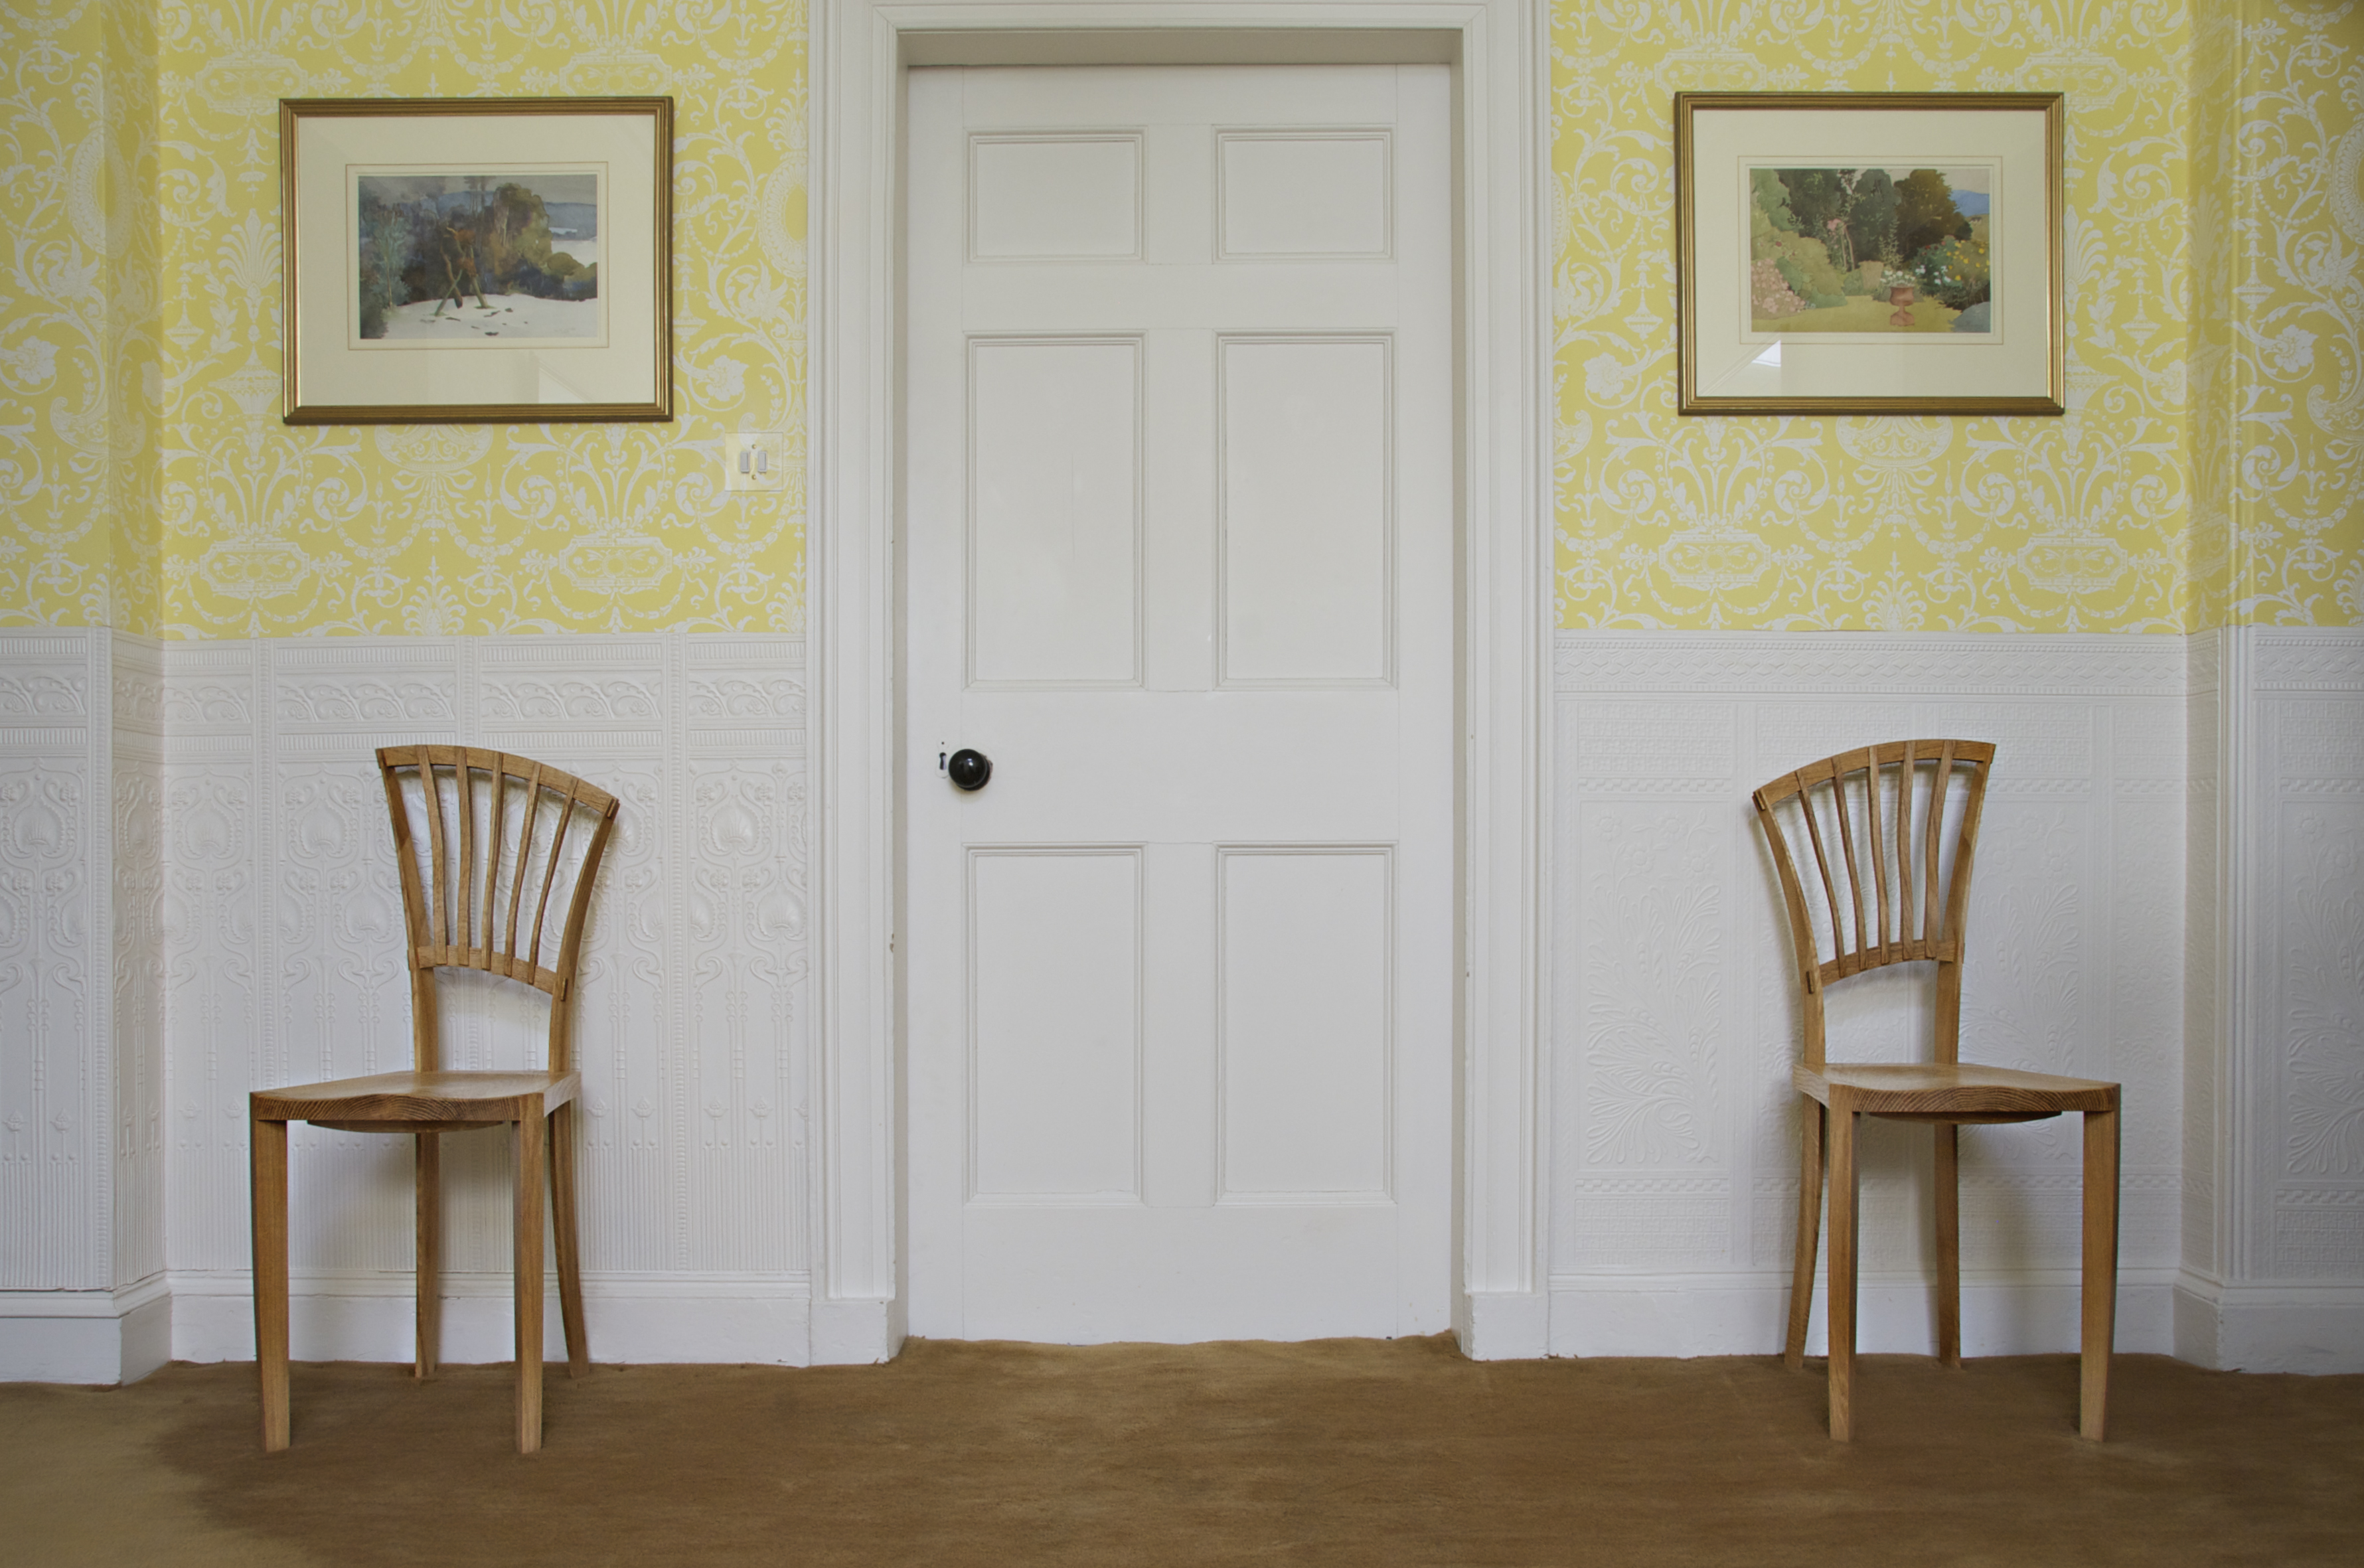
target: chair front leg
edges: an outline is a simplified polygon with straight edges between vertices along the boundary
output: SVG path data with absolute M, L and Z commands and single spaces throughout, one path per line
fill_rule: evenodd
M 2113 1345 L 2118 1247 L 2120 1134 L 2119 1114 L 2114 1103 L 2110 1109 L 2084 1114 L 2082 1311 L 2080 1343 L 2080 1435 L 2091 1441 L 2102 1441 L 2106 1431 L 2109 1372 Z
M 1791 1371 L 1802 1370 L 1809 1323 L 1822 1209 L 1823 1173 L 1823 1150 L 1826 1110 L 1818 1101 L 1801 1094 L 1800 1199 L 1791 1294 L 1784 1362 Z
M 1957 1371 L 1961 1366 L 1958 1186 L 1958 1125 L 1939 1122 L 1933 1127 L 1935 1137 L 1934 1177 L 1935 1225 L 1938 1268 L 1937 1333 L 1939 1359 L 1945 1366 Z
M 541 1439 L 543 1271 L 543 1191 L 547 1123 L 537 1095 L 516 1122 L 514 1268 L 517 1446 L 519 1453 L 538 1452 Z
M 1845 1090 L 1833 1088 L 1829 1110 L 1830 1238 L 1828 1291 L 1828 1359 L 1830 1437 L 1834 1440 L 1850 1440 L 1852 1422 L 1852 1386 L 1856 1344 L 1858 1117 Z
M 440 1361 L 440 1134 L 432 1132 L 417 1133 L 415 1155 L 415 1377 L 424 1381 L 436 1373 Z
M 262 1443 L 266 1452 L 282 1451 L 289 1446 L 289 1300 L 287 1210 L 287 1122 L 250 1118 L 251 1259 L 254 1321 Z

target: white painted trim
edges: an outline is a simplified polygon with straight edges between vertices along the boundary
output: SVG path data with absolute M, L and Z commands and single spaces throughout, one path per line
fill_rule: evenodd
M 2272 1268 L 2263 1240 L 2269 1231 L 2273 1144 L 2259 1075 L 2258 1047 L 2274 1037 L 2271 1019 L 2259 1012 L 2270 987 L 2269 936 L 2259 925 L 2272 911 L 2268 890 L 2258 885 L 2267 862 L 2264 773 L 2269 763 L 2256 685 L 2258 628 L 2229 628 L 2217 630 L 2215 853 L 2214 1033 L 2222 1063 L 2214 1188 L 2225 1200 L 2219 1213 L 2216 1254 L 2232 1278 L 2256 1277 Z
M 2180 1359 L 2217 1370 L 2320 1374 L 2364 1373 L 2364 1284 L 2230 1285 L 2186 1271 L 2174 1286 L 2173 1353 Z
M 899 1058 L 901 969 L 892 949 L 899 877 L 896 583 L 901 77 L 906 63 L 1452 60 L 1457 77 L 1462 350 L 1456 392 L 1463 445 L 1462 1017 L 1455 1326 L 1472 1356 L 1544 1354 L 1541 1265 L 1547 864 L 1549 577 L 1546 173 L 1549 133 L 1544 9 L 1529 0 L 823 0 L 812 16 L 814 364 L 810 415 L 813 621 L 818 1137 L 814 1224 L 816 1360 L 883 1360 L 899 1344 L 903 1292 Z
M 111 1289 L 75 1291 L 0 1290 L 0 1320 L 34 1318 L 92 1319 L 117 1319 L 170 1294 L 166 1277 L 162 1273 L 130 1285 Z
M 110 1290 L 0 1292 L 0 1382 L 41 1382 L 86 1385 L 117 1385 L 138 1381 L 165 1363 L 170 1358 L 171 1298 L 167 1279 L 161 1273 L 131 1285 Z
M 586 1328 L 596 1363 L 810 1364 L 811 1317 L 810 1284 L 803 1275 L 621 1271 L 585 1276 Z M 291 1352 L 299 1361 L 409 1362 L 414 1347 L 413 1277 L 407 1270 L 297 1273 L 290 1281 Z M 176 1271 L 172 1276 L 171 1356 L 191 1362 L 251 1361 L 253 1352 L 251 1277 L 243 1271 Z M 442 1359 L 454 1364 L 496 1363 L 513 1360 L 512 1284 L 507 1272 L 446 1274 Z M 546 1281 L 545 1354 L 562 1361 L 565 1352 L 553 1275 Z
M 1555 685 L 1561 695 L 1612 697 L 1685 691 L 1726 696 L 1887 695 L 1966 699 L 1997 695 L 2093 697 L 2121 695 L 2184 696 L 2187 687 L 2187 638 L 2167 635 L 1912 632 L 1813 632 L 1582 630 L 1559 632 L 1555 639 Z

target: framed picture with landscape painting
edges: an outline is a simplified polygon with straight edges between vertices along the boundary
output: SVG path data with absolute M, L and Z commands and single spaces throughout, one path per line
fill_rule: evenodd
M 284 416 L 288 424 L 661 420 L 671 418 L 671 99 L 654 98 L 282 100 L 280 109 L 285 278 Z
M 2057 94 L 1689 94 L 1675 99 L 1680 413 L 2061 414 L 2065 379 L 2061 218 L 2063 99 Z

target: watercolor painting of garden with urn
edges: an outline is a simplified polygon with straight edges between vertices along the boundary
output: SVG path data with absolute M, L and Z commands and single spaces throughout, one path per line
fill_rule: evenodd
M 1752 339 L 1801 334 L 1959 333 L 1992 337 L 1998 327 L 1991 273 L 1994 169 L 1981 165 L 1935 168 L 1754 167 L 1747 170 L 1750 242 L 1746 295 Z

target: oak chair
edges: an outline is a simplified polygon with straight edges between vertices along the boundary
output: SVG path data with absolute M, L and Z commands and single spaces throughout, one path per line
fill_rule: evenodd
M 1960 1367 L 1957 1126 L 2040 1120 L 2071 1111 L 2084 1115 L 2080 1433 L 2097 1442 L 2104 1434 L 2116 1281 L 2120 1084 L 1961 1062 L 1958 1056 L 1965 916 L 1982 806 L 1995 746 L 1982 741 L 1928 740 L 1885 743 L 1825 758 L 1767 784 L 1752 796 L 1779 872 L 1803 998 L 1803 1059 L 1792 1077 L 1803 1097 L 1799 1224 L 1785 1357 L 1792 1370 L 1802 1367 L 1815 1265 L 1827 1129 L 1830 1224 L 1828 1359 L 1830 1436 L 1843 1441 L 1851 1436 L 1857 1262 L 1857 1119 L 1866 1115 L 1931 1125 L 1935 1137 L 1935 1231 L 1939 1269 L 1937 1318 L 1939 1357 L 1948 1367 Z M 1924 1065 L 1836 1063 L 1825 1061 L 1825 992 L 1835 981 L 1912 960 L 1935 962 L 1935 1060 Z M 1799 872 L 1811 851 L 1811 881 Z
M 572 1061 L 572 1007 L 588 902 L 619 807 L 615 795 L 524 757 L 451 745 L 385 747 L 376 753 L 390 815 L 405 916 L 414 1036 L 414 1070 L 254 1092 L 250 1098 L 254 1303 L 263 1445 L 271 1452 L 288 1446 L 287 1122 L 296 1119 L 339 1130 L 409 1135 L 415 1139 L 417 1284 L 415 1376 L 431 1376 L 440 1353 L 440 1137 L 505 1124 L 515 1129 L 514 1260 L 517 1449 L 530 1453 L 541 1446 L 543 1181 L 546 1169 L 570 1374 L 588 1372 L 576 1237 L 573 1115 L 582 1083 Z M 471 969 L 520 982 L 549 995 L 548 1047 L 544 1071 L 448 1071 L 443 1066 L 436 971 Z

